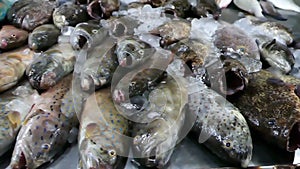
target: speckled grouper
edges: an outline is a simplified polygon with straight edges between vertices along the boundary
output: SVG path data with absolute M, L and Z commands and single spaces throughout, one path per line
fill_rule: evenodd
M 0 156 L 4 154 L 8 150 L 11 148 L 12 144 L 15 139 L 23 121 L 30 110 L 34 102 L 38 97 L 38 92 L 31 88 L 30 84 L 26 81 L 20 84 L 19 86 L 5 92 L 0 95 Z
M 242 115 L 239 110 L 226 100 L 225 98 L 214 91 L 208 88 L 203 84 L 199 84 L 197 89 L 191 89 L 195 91 L 189 95 L 189 108 L 191 112 L 197 114 L 197 119 L 195 123 L 191 132 L 191 135 L 195 137 L 199 143 L 202 143 L 215 154 L 220 158 L 227 162 L 240 167 L 247 167 L 252 157 L 252 140 L 249 128 L 245 119 Z
M 122 158 L 127 157 L 128 153 L 129 145 L 125 136 L 128 134 L 128 120 L 123 117 L 115 108 L 112 100 L 110 88 L 100 89 L 101 90 L 96 91 L 95 95 L 91 95 L 87 100 L 80 120 L 80 130 L 78 140 L 79 142 L 80 160 L 78 167 L 82 169 L 104 169 L 123 168 L 119 165 L 122 165 Z
M 249 83 L 248 87 L 240 97 L 232 102 L 238 107 L 247 120 L 251 128 L 262 136 L 265 140 L 274 144 L 281 148 L 292 152 L 300 147 L 300 87 L 299 89 L 300 80 L 291 76 L 275 75 L 267 71 L 261 71 L 254 74 L 249 78 Z
M 11 160 L 10 167 L 14 169 L 27 168 L 33 169 L 38 167 L 53 160 L 55 156 L 59 155 L 63 150 L 69 141 L 70 143 L 72 139 L 77 139 L 73 132 L 78 124 L 76 113 L 74 109 L 72 93 L 70 89 L 71 85 L 72 75 L 69 75 L 52 88 L 42 94 L 40 99 L 36 102 L 23 122 L 22 127 L 18 135 Z

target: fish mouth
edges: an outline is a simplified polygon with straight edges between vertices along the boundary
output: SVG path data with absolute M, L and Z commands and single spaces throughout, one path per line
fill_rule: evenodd
M 300 121 L 299 121 L 295 123 L 294 123 L 291 130 L 290 131 L 289 135 L 288 136 L 287 147 L 287 151 L 293 152 L 299 148 L 300 148 Z
M 13 169 L 26 169 L 28 168 L 27 163 L 26 157 L 23 151 L 21 151 L 18 156 L 18 163 L 13 165 L 12 168 Z
M 87 42 L 89 40 L 87 38 L 81 35 L 78 35 L 78 46 L 81 50 Z
M 8 44 L 7 40 L 3 39 L 2 39 L 0 44 L 0 48 L 3 49 L 5 49 L 8 45 Z
M 221 87 L 222 94 L 223 93 L 227 95 L 232 95 L 238 92 L 239 91 L 243 90 L 245 88 L 246 80 L 243 76 L 238 73 L 239 72 L 233 71 L 232 70 L 225 73 L 226 86 Z
M 103 16 L 104 15 L 100 4 L 98 1 L 94 1 L 90 3 L 87 8 L 87 11 L 90 16 L 91 17 L 95 19 L 101 19 Z

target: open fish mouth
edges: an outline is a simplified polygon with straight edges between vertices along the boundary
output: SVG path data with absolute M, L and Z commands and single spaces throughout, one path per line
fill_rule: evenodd
M 288 137 L 287 148 L 288 151 L 293 152 L 299 148 L 300 148 L 300 121 L 297 122 L 293 125 Z
M 12 168 L 13 169 L 27 169 L 28 168 L 27 165 L 27 161 L 25 155 L 23 151 L 21 151 L 18 157 L 19 159 L 18 158 L 18 163 L 13 165 Z
M 229 71 L 225 73 L 226 83 L 226 89 L 222 89 L 226 91 L 222 91 L 223 93 L 227 95 L 231 95 L 235 93 L 244 89 L 245 87 L 245 80 L 242 75 L 241 75 L 236 72 L 232 71 Z

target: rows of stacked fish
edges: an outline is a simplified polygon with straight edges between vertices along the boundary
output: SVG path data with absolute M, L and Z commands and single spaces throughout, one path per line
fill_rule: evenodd
M 218 19 L 222 11 L 232 1 L 228 0 L 200 0 L 195 3 L 183 0 L 159 1 L 142 1 L 132 2 L 112 0 L 76 1 L 20 0 L 3 2 L 1 9 L 1 18 L 3 25 L 0 31 L 0 94 L 0 157 L 10 149 L 14 148 L 9 168 L 37 168 L 52 161 L 64 151 L 69 144 L 77 140 L 80 154 L 78 168 L 121 168 L 131 148 L 135 158 L 134 164 L 140 166 L 164 168 L 168 163 L 175 147 L 187 134 L 198 143 L 204 145 L 223 161 L 231 165 L 247 167 L 251 161 L 253 148 L 251 134 L 258 134 L 265 138 L 266 144 L 271 143 L 284 150 L 294 152 L 300 145 L 300 105 L 299 52 L 296 47 L 291 30 L 275 21 L 267 20 L 262 12 L 281 20 L 285 20 L 273 6 L 282 7 L 279 1 L 243 1 L 233 0 L 236 6 L 255 15 L 242 18 L 231 24 Z M 297 6 L 290 1 L 283 1 L 290 3 L 285 8 L 299 12 Z

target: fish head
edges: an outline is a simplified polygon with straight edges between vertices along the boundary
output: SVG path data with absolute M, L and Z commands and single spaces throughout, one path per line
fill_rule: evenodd
M 41 46 L 47 46 L 48 40 L 48 36 L 46 32 L 42 33 L 35 33 L 37 34 L 31 33 L 29 36 L 28 40 L 28 44 L 31 49 L 36 50 Z
M 16 28 L 11 26 L 12 27 L 6 28 L 11 30 L 6 31 L 6 33 L 2 35 L 0 35 L 0 48 L 3 49 L 10 49 L 16 47 L 13 45 L 25 43 L 28 37 L 28 32 L 23 30 L 20 30 Z
M 47 113 L 39 109 L 37 114 L 28 121 L 25 120 L 24 125 L 20 131 L 17 140 L 13 154 L 10 166 L 17 169 L 22 168 L 36 168 L 50 162 L 58 153 L 62 151 L 65 144 L 68 138 L 67 129 L 61 124 Z M 35 123 L 38 121 L 42 121 L 42 124 Z

